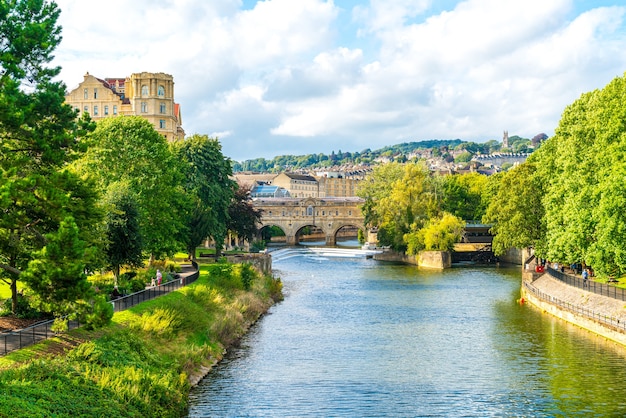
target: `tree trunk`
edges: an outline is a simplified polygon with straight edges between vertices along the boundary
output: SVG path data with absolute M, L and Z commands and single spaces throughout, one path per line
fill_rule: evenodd
M 10 288 L 11 288 L 12 306 L 12 313 L 15 314 L 17 313 L 18 305 L 18 299 L 17 284 L 17 280 L 16 278 L 12 278 Z

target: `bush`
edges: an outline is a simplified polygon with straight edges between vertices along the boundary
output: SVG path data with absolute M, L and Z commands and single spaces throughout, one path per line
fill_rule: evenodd
M 254 269 L 250 263 L 244 263 L 239 265 L 239 273 L 243 287 L 243 289 L 247 291 L 251 289 L 252 283 L 256 273 Z
M 96 296 L 94 300 L 91 312 L 86 315 L 85 320 L 85 328 L 89 330 L 97 329 L 102 327 L 108 324 L 113 316 L 114 312 L 113 307 L 111 303 L 107 302 L 104 296 Z
M 266 242 L 262 240 L 257 240 L 253 241 L 250 247 L 250 252 L 255 253 L 257 253 L 265 249 L 266 247 Z
M 28 297 L 22 294 L 18 294 L 17 301 L 17 309 L 14 316 L 21 319 L 31 319 L 38 318 L 42 316 L 41 312 L 37 310 L 30 305 Z M 8 316 L 13 314 L 12 309 L 12 299 L 10 298 L 5 300 L 0 308 L 0 316 Z

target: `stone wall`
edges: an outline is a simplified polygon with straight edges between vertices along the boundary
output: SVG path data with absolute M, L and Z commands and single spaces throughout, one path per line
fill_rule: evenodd
M 442 269 L 451 267 L 451 255 L 449 252 L 439 251 L 423 251 L 417 256 L 410 256 L 403 253 L 392 251 L 386 251 L 379 254 L 375 254 L 373 257 L 374 260 L 383 261 L 392 261 L 415 265 L 421 267 L 437 269 Z
M 610 327 L 599 323 L 591 319 L 577 315 L 570 311 L 563 309 L 558 306 L 543 300 L 537 297 L 531 292 L 522 287 L 522 296 L 525 300 L 541 310 L 554 316 L 601 336 L 626 346 L 626 334 Z
M 226 256 L 228 263 L 249 263 L 261 272 L 265 274 L 272 274 L 272 260 L 271 255 L 267 254 L 260 253 L 256 254 L 252 253 L 250 254 L 242 254 L 230 255 Z

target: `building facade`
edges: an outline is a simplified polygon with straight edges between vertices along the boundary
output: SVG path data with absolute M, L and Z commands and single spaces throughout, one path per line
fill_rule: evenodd
M 174 82 L 172 76 L 164 73 L 151 73 L 144 72 L 133 74 L 126 78 L 112 78 L 100 79 L 86 72 L 82 82 L 65 96 L 65 101 L 81 113 L 88 113 L 93 120 L 97 121 L 104 118 L 122 115 L 133 115 L 143 117 L 153 125 L 156 131 L 163 135 L 169 142 L 184 139 L 185 134 L 182 125 L 182 118 L 180 106 L 174 99 Z

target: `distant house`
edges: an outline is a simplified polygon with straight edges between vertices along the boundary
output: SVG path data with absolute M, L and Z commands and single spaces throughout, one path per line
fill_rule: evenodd
M 88 113 L 93 120 L 97 121 L 105 118 L 116 117 L 122 115 L 132 115 L 139 116 L 147 120 L 154 126 L 155 130 L 164 136 L 170 142 L 184 139 L 185 135 L 182 125 L 182 118 L 180 105 L 174 101 L 174 83 L 173 78 L 170 74 L 141 72 L 132 74 L 125 78 L 111 78 L 101 79 L 86 73 L 82 82 L 65 96 L 65 102 L 81 113 Z
M 317 179 L 313 176 L 290 173 L 281 173 L 273 179 L 272 184 L 286 189 L 292 197 L 302 198 L 305 197 L 319 197 L 319 184 Z

